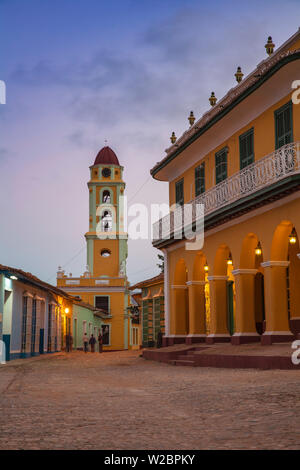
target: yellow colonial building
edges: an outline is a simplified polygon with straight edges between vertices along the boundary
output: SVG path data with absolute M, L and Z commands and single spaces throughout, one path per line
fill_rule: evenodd
M 104 350 L 120 350 L 127 349 L 130 345 L 128 340 L 131 329 L 131 320 L 129 310 L 129 300 L 128 283 L 126 273 L 127 245 L 127 235 L 124 231 L 124 219 L 122 198 L 125 188 L 125 184 L 122 178 L 123 174 L 123 168 L 113 150 L 106 146 L 97 155 L 94 163 L 90 168 L 90 179 L 88 183 L 89 195 L 89 230 L 85 235 L 87 246 L 87 268 L 83 275 L 79 277 L 67 276 L 60 268 L 57 275 L 57 286 L 72 295 L 80 297 L 82 301 L 94 306 L 102 311 L 106 312 L 106 316 L 102 320 L 102 329 Z
M 152 347 L 156 345 L 159 330 L 163 334 L 165 333 L 164 324 L 164 274 L 160 272 L 160 274 L 152 278 L 139 282 L 129 288 L 132 291 L 140 290 L 139 298 L 141 323 L 141 345 L 144 347 Z
M 155 224 L 153 245 L 163 251 L 165 256 L 165 343 L 230 341 L 234 344 L 260 341 L 264 344 L 290 341 L 300 330 L 300 250 L 299 245 L 300 223 L 300 103 L 300 82 L 300 30 L 276 50 L 270 36 L 265 46 L 268 57 L 258 64 L 257 68 L 245 78 L 239 66 L 235 74 L 237 83 L 221 100 L 217 100 L 217 91 L 209 97 L 211 108 L 197 121 L 192 111 L 189 117 L 190 128 L 179 138 L 172 134 L 171 147 L 166 150 L 166 156 L 150 171 L 155 179 L 169 182 L 170 213 Z M 194 230 L 201 217 L 196 210 L 197 204 L 204 208 L 204 245 L 198 232 L 199 246 L 186 245 L 184 231 L 188 226 Z

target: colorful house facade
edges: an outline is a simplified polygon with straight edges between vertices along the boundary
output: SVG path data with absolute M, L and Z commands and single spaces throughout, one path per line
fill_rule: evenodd
M 142 325 L 141 321 L 140 300 L 140 295 L 139 294 L 135 295 L 130 295 L 130 305 L 128 308 L 130 319 L 130 326 L 131 324 L 130 333 L 130 338 L 129 349 L 134 350 L 139 350 L 141 346 L 142 342 Z
M 73 302 L 73 349 L 83 350 L 83 337 L 86 332 L 89 339 L 93 333 L 97 341 L 97 347 L 98 345 L 98 337 L 100 333 L 104 336 L 104 340 L 106 340 L 105 335 L 105 325 L 102 320 L 106 318 L 106 312 L 103 311 L 96 308 L 91 305 L 75 299 Z
M 141 290 L 140 303 L 141 316 L 142 334 L 142 347 L 152 347 L 156 345 L 158 332 L 161 331 L 164 335 L 165 331 L 164 306 L 164 274 L 162 273 L 150 279 L 145 280 L 130 287 L 132 291 L 139 289 Z
M 31 357 L 46 353 L 53 353 L 65 348 L 67 334 L 72 334 L 72 299 L 64 292 L 42 281 L 31 274 L 15 268 L 0 265 L 0 339 L 5 343 L 6 360 Z
M 300 223 L 300 105 L 295 90 L 295 81 L 300 79 L 300 30 L 276 50 L 270 36 L 265 47 L 268 55 L 245 79 L 240 66 L 235 75 L 238 83 L 219 101 L 213 91 L 209 99 L 212 108 L 197 121 L 192 112 L 189 118 L 190 127 L 179 139 L 173 133 L 171 139 L 172 145 L 166 151 L 166 156 L 150 171 L 155 179 L 169 182 L 170 214 L 155 223 L 153 245 L 163 251 L 165 258 L 165 331 L 164 344 L 230 341 L 237 344 L 259 341 L 263 344 L 291 341 L 300 330 L 300 250 L 299 245 Z M 193 243 L 196 239 L 186 240 L 187 228 L 195 231 L 201 227 L 201 210 L 197 214 L 197 207 L 204 208 L 204 245 L 198 232 L 199 246 Z
M 114 151 L 107 146 L 100 150 L 96 157 L 94 164 L 90 167 L 90 179 L 88 183 L 89 193 L 89 230 L 85 235 L 87 246 L 87 268 L 84 274 L 79 277 L 67 276 L 60 268 L 57 274 L 57 286 L 72 295 L 80 297 L 82 301 L 106 312 L 102 327 L 104 335 L 103 350 L 119 350 L 128 349 L 131 326 L 128 308 L 130 302 L 126 272 L 127 246 L 127 235 L 124 231 L 124 206 L 122 200 L 125 189 L 125 183 L 122 178 L 123 174 L 123 169 Z

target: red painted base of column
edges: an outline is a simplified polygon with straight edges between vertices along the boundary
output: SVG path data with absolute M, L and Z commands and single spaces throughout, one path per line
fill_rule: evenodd
M 185 340 L 185 343 L 188 345 L 190 345 L 194 343 L 201 343 L 206 341 L 206 336 L 187 336 Z
M 174 342 L 173 344 L 180 344 L 185 343 L 186 336 L 177 336 L 173 338 Z
M 261 341 L 261 336 L 259 335 L 233 335 L 231 338 L 231 344 L 234 345 L 246 344 L 250 343 L 257 342 Z
M 292 317 L 289 321 L 290 325 L 290 329 L 293 334 L 296 335 L 300 333 L 300 320 L 299 318 L 293 319 Z
M 207 336 L 205 341 L 207 345 L 208 344 L 221 343 L 227 342 L 230 342 L 231 338 L 230 336 L 225 336 L 225 335 L 223 336 Z
M 185 343 L 186 336 L 180 336 L 172 337 L 174 336 L 166 337 L 167 336 L 163 337 L 162 346 L 164 347 L 168 346 L 172 346 L 175 344 L 180 344 Z
M 261 337 L 261 343 L 263 346 L 268 345 L 272 345 L 273 343 L 292 342 L 295 338 L 296 337 L 292 334 L 288 335 L 274 334 L 263 334 Z

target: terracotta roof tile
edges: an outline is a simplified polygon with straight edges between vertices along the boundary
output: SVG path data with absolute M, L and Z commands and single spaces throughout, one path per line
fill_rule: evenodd
M 129 287 L 130 290 L 139 289 L 148 285 L 154 284 L 156 283 L 163 282 L 164 280 L 164 273 L 160 273 L 160 274 L 154 277 L 140 282 L 134 285 Z

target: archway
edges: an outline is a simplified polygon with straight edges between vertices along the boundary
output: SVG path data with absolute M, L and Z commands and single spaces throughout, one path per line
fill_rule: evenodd
M 112 222 L 113 224 L 112 214 L 110 210 L 104 210 L 102 214 L 101 221 L 101 231 L 104 232 L 108 232 L 112 231 Z
M 102 194 L 102 203 L 107 204 L 111 204 L 111 194 L 110 190 L 104 190 Z
M 231 252 L 227 245 L 221 245 L 216 252 L 213 275 L 207 276 L 210 283 L 211 315 L 210 333 L 207 338 L 207 343 L 230 341 L 230 333 L 234 333 L 235 301 L 235 285 L 234 278 L 232 273 L 234 264 Z
M 193 265 L 192 279 L 187 282 L 188 287 L 189 307 L 189 333 L 186 340 L 187 344 L 191 344 L 194 342 L 200 342 L 205 341 L 206 335 L 206 308 L 205 285 L 206 285 L 205 278 L 205 267 L 207 264 L 206 259 L 203 253 L 201 252 L 196 254 Z
M 261 243 L 258 238 L 254 233 L 248 233 L 243 240 L 241 249 L 239 269 L 234 270 L 234 274 L 236 283 L 236 330 L 231 344 L 238 344 L 258 341 L 263 330 L 264 316 L 264 280 L 263 269 L 261 265 L 263 258 L 263 251 Z
M 299 261 L 296 254 L 299 250 L 299 245 L 297 233 L 291 221 L 284 220 L 275 229 L 272 241 L 271 250 L 271 259 L 262 264 L 265 269 L 265 298 L 266 320 L 266 330 L 262 337 L 262 344 L 270 344 L 273 342 L 284 342 L 292 340 L 293 336 L 290 330 L 290 316 L 295 313 L 300 304 L 296 284 L 296 280 L 299 273 Z
M 171 333 L 175 336 L 174 341 L 184 341 L 185 337 L 188 333 L 189 329 L 189 321 L 188 314 L 189 310 L 188 305 L 187 275 L 187 268 L 184 259 L 180 259 L 176 265 L 174 276 L 174 284 L 172 285 L 173 295 L 173 305 L 172 312 L 173 310 L 172 321 L 171 325 L 172 327 Z

